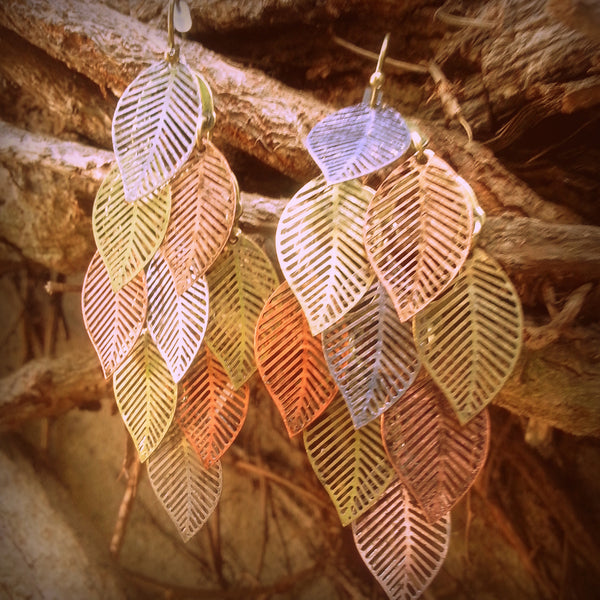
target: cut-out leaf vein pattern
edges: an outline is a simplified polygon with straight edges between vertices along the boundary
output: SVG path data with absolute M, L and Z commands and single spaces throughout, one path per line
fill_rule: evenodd
M 356 306 L 323 333 L 323 350 L 331 373 L 349 408 L 355 427 L 361 427 L 377 417 L 401 397 L 414 381 L 420 366 L 420 362 L 413 339 L 411 327 L 400 322 L 390 298 L 380 282 L 376 280 Z
M 204 466 L 208 468 L 219 460 L 236 438 L 246 418 L 249 400 L 249 386 L 242 386 L 239 390 L 235 390 L 218 360 L 213 355 L 205 345 L 201 350 L 196 360 L 180 384 L 181 392 L 176 415 L 176 419 L 181 429 L 198 454 Z
M 304 430 L 304 443 L 307 454 L 314 470 L 333 502 L 343 525 L 349 524 L 372 505 L 384 491 L 394 477 L 394 471 L 386 456 L 381 437 L 379 421 L 373 421 L 360 429 L 355 429 L 347 407 L 341 395 L 337 395 L 318 420 Z
M 206 331 L 209 311 L 209 293 L 207 284 L 204 278 L 197 278 L 182 295 L 177 294 L 173 277 L 168 265 L 159 251 L 150 264 L 147 275 L 148 287 L 148 329 L 166 363 L 173 378 L 177 382 L 183 377 L 198 353 Z
M 194 150 L 188 161 L 170 182 L 172 201 L 170 221 L 161 250 L 173 274 L 177 293 L 181 294 L 214 263 L 228 240 L 234 220 L 238 193 L 236 180 L 223 155 L 209 142 L 204 142 L 204 151 Z
M 470 488 L 484 465 L 489 445 L 489 417 L 485 409 L 464 425 L 460 424 L 446 399 L 424 370 L 415 383 L 402 398 L 382 415 L 382 435 L 385 447 L 391 462 L 402 480 L 426 514 L 429 521 L 433 523 L 449 512 Z
M 405 121 L 399 113 L 390 107 L 370 107 L 365 103 L 344 108 L 326 117 L 313 128 L 307 137 L 305 144 L 309 152 L 322 171 L 329 185 L 359 178 L 378 170 L 399 159 L 405 154 L 410 144 L 410 136 Z
M 417 314 L 413 323 L 413 330 L 417 348 L 423 363 L 454 409 L 461 423 L 465 423 L 483 409 L 493 398 L 505 383 L 514 368 L 520 352 L 522 341 L 522 311 L 519 298 L 510 280 L 498 264 L 482 250 L 476 248 L 453 285 L 444 295 Z
M 221 463 L 217 462 L 208 469 L 204 467 L 195 451 L 178 427 L 173 425 L 159 446 L 148 460 L 148 473 L 151 485 L 185 542 L 189 541 L 202 527 L 216 508 L 222 489 L 222 472 Z
M 188 66 L 180 62 L 173 64 L 165 60 L 152 64 L 141 72 L 129 85 L 119 100 L 113 117 L 112 136 L 115 154 L 123 180 L 126 199 L 131 202 L 141 199 L 166 183 L 187 160 L 195 144 L 197 130 L 201 122 L 202 110 L 199 85 L 196 77 Z
M 268 299 L 259 317 L 255 333 L 255 351 L 256 363 L 262 379 L 281 415 L 289 435 L 294 436 L 315 420 L 325 409 L 338 391 L 329 372 L 324 358 L 320 339 L 312 335 L 308 323 L 300 305 L 291 290 L 287 282 L 283 282 Z
M 254 334 L 257 320 L 266 300 L 279 284 L 276 272 L 263 250 L 245 235 L 241 235 L 236 243 L 228 245 L 206 276 L 210 292 L 210 312 L 208 329 L 205 338 L 207 345 L 223 366 L 235 388 L 239 388 L 256 370 L 254 355 Z
M 130 354 L 113 375 L 113 384 L 116 402 L 122 417 L 138 451 L 140 461 L 144 462 L 158 446 L 169 428 L 174 416 L 177 399 L 177 385 L 173 380 L 165 362 L 147 331 L 141 335 Z
M 457 275 L 469 252 L 473 231 L 473 209 L 475 198 L 471 188 L 443 161 L 428 149 L 424 154 L 427 160 L 425 164 L 420 163 L 417 156 L 413 156 L 389 175 L 376 192 L 368 208 L 364 230 L 364 240 L 366 251 L 373 268 L 391 296 L 401 321 L 406 321 L 443 292 Z
M 142 331 L 146 317 L 147 303 L 146 279 L 143 271 L 117 292 L 113 290 L 108 272 L 98 252 L 95 252 L 84 279 L 82 294 L 82 312 L 85 326 L 101 363 L 105 378 L 110 377 L 114 371 L 122 362 L 131 350 Z
M 419 597 L 428 586 L 438 572 L 447 553 L 450 534 L 450 519 L 448 514 L 433 524 L 428 523 L 424 514 L 399 480 L 396 478 L 373 507 L 353 523 L 352 527 L 355 543 L 363 560 L 371 572 L 381 585 L 391 600 L 413 600 Z
M 165 187 L 136 202 L 126 202 L 124 195 L 122 181 L 116 164 L 103 181 L 97 193 L 93 209 L 92 220 L 95 241 L 109 274 L 113 289 L 118 290 L 135 277 L 152 258 L 163 240 L 168 224 L 171 205 L 170 187 Z
M 362 230 L 366 208 L 373 194 L 372 190 L 353 181 L 336 185 L 329 185 L 320 177 L 302 187 L 288 203 L 280 218 L 276 235 L 277 254 L 284 275 L 306 314 L 312 333 L 316 335 L 331 325 L 352 308 L 366 292 L 375 276 L 368 262 L 363 245 Z

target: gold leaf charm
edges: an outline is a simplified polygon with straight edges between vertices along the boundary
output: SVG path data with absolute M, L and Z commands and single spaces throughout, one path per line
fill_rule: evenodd
M 198 353 L 207 328 L 209 309 L 209 293 L 208 286 L 204 278 L 199 278 L 181 295 L 177 294 L 173 277 L 168 265 L 159 251 L 149 265 L 147 276 L 148 286 L 148 329 L 166 363 L 174 381 L 178 382 L 185 374 Z
M 257 322 L 254 342 L 256 362 L 261 377 L 267 390 L 275 403 L 282 417 L 288 433 L 292 437 L 301 431 L 321 414 L 337 393 L 337 389 L 325 363 L 320 339 L 312 335 L 302 308 L 293 294 L 287 282 L 283 282 L 267 300 Z
M 450 519 L 449 514 L 432 524 L 427 521 L 425 515 L 399 480 L 395 479 L 374 506 L 352 524 L 353 535 L 356 546 L 365 564 L 383 588 L 390 599 L 397 600 L 413 600 L 421 596 L 440 569 L 448 550 L 450 534 Z
M 151 485 L 185 542 L 189 541 L 202 527 L 216 508 L 222 489 L 222 469 L 219 461 L 208 469 L 203 466 L 197 454 L 178 427 L 173 426 L 148 461 L 148 473 Z
M 85 326 L 100 361 L 105 378 L 110 377 L 132 349 L 143 328 L 147 309 L 147 297 L 146 280 L 143 270 L 126 285 L 116 292 L 112 288 L 108 272 L 98 252 L 95 252 L 84 278 L 82 294 L 82 312 Z
M 196 133 L 202 121 L 202 106 L 198 81 L 191 69 L 183 63 L 164 60 L 149 65 L 129 85 L 117 103 L 112 124 L 112 137 L 115 154 L 122 177 L 126 200 L 132 202 L 141 199 L 165 184 L 187 160 L 196 142 Z
M 173 274 L 177 293 L 181 294 L 198 278 L 204 275 L 223 249 L 230 235 L 234 219 L 238 194 L 237 182 L 223 155 L 209 142 L 204 142 L 204 151 L 194 150 L 188 161 L 170 182 L 172 199 L 171 216 L 161 251 Z
M 349 524 L 365 511 L 376 501 L 393 479 L 394 471 L 386 456 L 382 443 L 379 422 L 375 420 L 356 431 L 346 405 L 339 394 L 329 405 L 319 420 L 304 431 L 304 444 L 309 459 L 314 470 L 333 502 L 343 525 Z
M 410 326 L 400 322 L 390 299 L 381 282 L 375 281 L 369 290 L 354 308 L 323 333 L 323 351 L 331 373 L 348 406 L 355 428 L 361 427 L 377 417 L 401 397 L 411 385 L 417 375 L 420 365 Z
M 254 358 L 254 334 L 256 323 L 265 302 L 269 296 L 279 284 L 277 275 L 269 259 L 261 248 L 246 236 L 240 235 L 236 242 L 228 245 L 206 276 L 210 292 L 210 318 L 205 340 L 209 348 L 222 364 L 236 390 L 247 381 L 256 369 Z
M 171 376 L 164 360 L 151 338 L 146 330 L 138 340 L 130 354 L 113 375 L 113 385 L 116 402 L 122 417 L 138 451 L 140 461 L 144 462 L 156 449 L 169 428 L 174 416 L 177 399 L 177 386 Z
M 382 415 L 382 438 L 391 463 L 426 515 L 429 522 L 435 522 L 449 512 L 470 488 L 484 465 L 489 445 L 490 427 L 487 410 L 481 411 L 465 425 L 460 424 L 444 395 L 423 371 L 415 383 L 402 398 Z
M 137 202 L 127 202 L 124 196 L 122 180 L 118 169 L 115 165 L 100 186 L 93 206 L 92 223 L 96 244 L 108 271 L 113 289 L 116 291 L 137 276 L 154 255 L 161 243 L 165 234 L 169 219 L 171 204 L 170 191 L 168 185 Z
M 510 375 L 517 361 L 522 343 L 522 311 L 519 298 L 510 280 L 498 264 L 482 250 L 476 248 L 452 287 L 441 297 L 416 315 L 413 325 L 413 331 L 417 348 L 423 363 L 454 409 L 461 423 L 466 423 L 485 407 L 499 391 Z
M 313 128 L 308 135 L 305 144 L 309 152 L 323 173 L 329 185 L 356 179 L 376 171 L 401 158 L 410 146 L 410 135 L 404 119 L 398 112 L 389 107 L 371 107 L 365 103 L 344 108 L 326 117 Z
M 470 250 L 474 224 L 473 213 L 476 198 L 469 185 L 442 160 L 429 150 L 424 150 L 423 155 L 425 163 L 420 162 L 419 154 L 410 158 L 389 175 L 376 192 L 368 208 L 364 229 L 364 244 L 370 263 L 390 295 L 401 321 L 406 321 L 443 292 L 457 275 Z
M 288 203 L 282 214 L 277 228 L 276 241 L 279 262 L 286 279 L 305 312 L 313 335 L 318 334 L 335 322 L 353 307 L 367 291 L 374 278 L 374 274 L 368 262 L 363 245 L 362 230 L 366 209 L 374 192 L 354 180 L 336 185 L 328 185 L 321 176 L 301 188 Z
M 176 415 L 177 422 L 188 440 L 194 448 L 205 467 L 209 468 L 218 461 L 236 438 L 245 420 L 249 402 L 249 387 L 245 386 L 238 390 L 234 389 L 220 363 L 207 348 L 203 347 L 194 363 L 182 381 L 180 397 Z

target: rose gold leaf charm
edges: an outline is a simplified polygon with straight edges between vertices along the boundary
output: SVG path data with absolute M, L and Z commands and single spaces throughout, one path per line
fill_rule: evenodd
M 235 243 L 228 245 L 206 276 L 210 292 L 210 312 L 208 328 L 205 339 L 207 345 L 223 366 L 233 385 L 237 389 L 250 378 L 256 369 L 254 357 L 254 333 L 257 321 L 265 301 L 279 284 L 277 275 L 269 259 L 262 249 L 249 238 L 242 234 Z
M 181 294 L 212 265 L 224 247 L 230 235 L 234 219 L 238 194 L 237 182 L 226 160 L 211 142 L 204 142 L 204 151 L 194 150 L 188 161 L 170 182 L 172 198 L 171 217 L 161 251 L 173 274 L 177 293 Z
M 112 136 L 115 155 L 123 178 L 125 194 L 129 202 L 139 200 L 163 185 L 178 171 L 188 158 L 196 142 L 196 133 L 202 121 L 202 104 L 198 80 L 192 70 L 185 63 L 163 60 L 154 63 L 140 72 L 123 93 L 116 107 L 112 125 Z
M 122 417 L 138 451 L 140 461 L 144 462 L 156 449 L 168 430 L 174 416 L 177 399 L 177 385 L 173 380 L 165 362 L 149 334 L 146 330 L 138 340 L 130 354 L 113 375 L 113 385 L 116 402 Z
M 298 191 L 288 203 L 282 214 L 277 227 L 276 242 L 279 262 L 286 279 L 305 312 L 313 335 L 320 333 L 340 318 L 354 306 L 366 292 L 375 277 L 367 259 L 363 245 L 362 230 L 366 208 L 374 192 L 354 180 L 336 185 L 328 185 L 322 176 L 311 181 Z
M 413 331 L 418 351 L 425 367 L 451 404 L 461 423 L 466 423 L 485 407 L 500 390 L 510 375 L 517 361 L 522 343 L 522 311 L 519 298 L 509 278 L 497 263 L 483 251 L 476 248 L 453 285 L 444 295 L 417 314 L 413 323 Z
M 418 155 L 413 156 L 390 174 L 376 192 L 368 208 L 364 229 L 364 242 L 369 261 L 390 295 L 401 321 L 406 321 L 443 292 L 457 275 L 470 250 L 474 224 L 473 211 L 476 203 L 474 194 L 469 185 L 442 160 L 428 149 L 422 153 L 427 162 L 421 164 Z
M 394 477 L 393 468 L 387 459 L 382 443 L 379 422 L 373 421 L 358 430 L 354 428 L 348 409 L 342 397 L 338 394 L 329 405 L 321 417 L 304 431 L 304 442 L 306 451 L 314 471 L 325 488 L 334 504 L 343 525 L 349 524 L 365 511 L 378 499 Z
M 359 178 L 380 169 L 402 157 L 410 146 L 410 136 L 405 121 L 399 113 L 390 107 L 370 107 L 366 102 L 357 105 L 346 107 L 329 115 L 319 122 L 308 134 L 305 144 L 309 152 L 322 171 L 329 184 L 333 184 Z
M 256 326 L 254 347 L 257 367 L 267 390 L 278 408 L 290 437 L 294 436 L 315 420 L 325 409 L 338 391 L 329 373 L 323 354 L 320 339 L 312 335 L 305 316 L 300 305 L 291 290 L 287 282 L 283 282 L 267 300 L 260 315 Z
M 470 488 L 484 465 L 488 450 L 490 430 L 488 414 L 485 408 L 465 425 L 461 426 L 445 397 L 424 371 L 408 392 L 382 415 L 382 436 L 388 457 L 399 475 L 425 513 L 429 522 L 435 522 L 449 512 Z
M 127 202 L 124 195 L 123 184 L 117 166 L 114 166 L 102 183 L 97 193 L 93 208 L 92 223 L 96 244 L 108 271 L 113 289 L 117 290 L 130 281 L 148 264 L 163 240 L 168 224 L 171 205 L 170 188 L 166 186 L 135 202 Z
M 412 600 L 418 598 L 429 585 L 441 567 L 448 550 L 450 534 L 450 516 L 446 515 L 436 522 L 432 524 L 427 521 L 425 515 L 399 480 L 395 479 L 376 503 L 352 524 L 353 535 L 356 546 L 364 562 L 391 600 Z
M 218 461 L 236 438 L 246 418 L 249 401 L 249 388 L 245 385 L 238 390 L 234 389 L 220 363 L 212 354 L 204 345 L 196 360 L 180 384 L 181 390 L 176 416 L 177 423 L 197 453 L 205 467 L 209 468 Z
M 148 473 L 151 485 L 185 542 L 189 541 L 203 526 L 217 506 L 222 491 L 222 470 L 220 462 L 216 462 L 208 470 L 204 467 L 195 451 L 177 426 L 172 426 L 160 445 L 148 460 Z
M 411 385 L 417 375 L 420 365 L 410 326 L 400 322 L 387 292 L 379 281 L 375 281 L 369 290 L 356 306 L 322 334 L 324 354 L 330 370 L 348 406 L 355 427 L 361 427 L 377 417 L 401 397 Z
M 180 295 L 176 292 L 174 279 L 168 265 L 159 251 L 149 265 L 147 276 L 148 286 L 148 329 L 167 365 L 175 382 L 177 382 L 183 377 L 198 353 L 207 328 L 209 308 L 209 293 L 207 284 L 204 278 L 199 278 Z
M 146 317 L 147 303 L 146 279 L 143 271 L 117 292 L 113 290 L 107 270 L 98 252 L 95 252 L 84 278 L 82 294 L 82 312 L 85 326 L 100 361 L 105 378 L 110 377 L 114 371 L 122 362 L 131 350 L 142 331 Z

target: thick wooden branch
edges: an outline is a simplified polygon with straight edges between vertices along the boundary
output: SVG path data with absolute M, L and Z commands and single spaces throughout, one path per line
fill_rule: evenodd
M 215 106 L 218 114 L 215 138 L 247 153 L 302 183 L 319 172 L 302 144 L 307 133 L 318 121 L 333 110 L 307 94 L 291 89 L 255 70 L 241 68 L 194 42 L 182 42 L 182 52 L 191 66 L 204 74 L 215 93 Z M 142 68 L 162 56 L 166 47 L 166 34 L 99 4 L 91 4 L 77 0 L 31 0 L 26 3 L 13 0 L 0 4 L 0 23 L 76 71 L 84 75 L 101 87 L 111 89 L 118 97 Z M 577 217 L 569 210 L 543 200 L 501 166 L 490 150 L 474 142 L 467 145 L 465 136 L 435 124 L 413 117 L 409 119 L 411 127 L 421 131 L 430 141 L 430 147 L 457 167 L 461 175 L 473 184 L 480 202 L 486 210 L 512 210 L 524 215 L 551 221 L 577 222 Z

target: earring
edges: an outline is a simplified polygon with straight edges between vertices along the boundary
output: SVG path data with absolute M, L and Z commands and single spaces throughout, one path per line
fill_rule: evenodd
M 401 115 L 382 102 L 383 68 L 389 37 L 388 33 L 362 102 L 331 114 L 315 126 L 306 139 L 306 147 L 323 173 L 298 191 L 283 210 L 276 232 L 277 256 L 286 281 L 271 295 L 257 322 L 255 348 L 258 371 L 279 410 L 291 437 L 302 431 L 308 459 L 335 506 L 343 526 L 351 523 L 356 549 L 390 598 L 417 598 L 439 571 L 447 551 L 450 531 L 450 511 L 471 486 L 486 460 L 490 431 L 486 407 L 507 380 L 518 358 L 522 340 L 522 311 L 515 288 L 499 265 L 475 245 L 485 217 L 469 184 L 427 146 L 417 132 L 410 133 Z M 376 174 L 384 180 L 375 191 L 364 183 Z
M 241 211 L 238 183 L 226 160 L 210 140 L 216 121 L 212 93 L 206 79 L 189 67 L 175 42 L 175 29 L 181 33 L 192 25 L 186 2 L 171 0 L 168 15 L 168 47 L 163 58 L 141 71 L 125 90 L 116 107 L 112 129 L 116 163 L 97 191 L 92 220 L 97 249 L 86 274 L 82 294 L 82 309 L 85 325 L 106 377 L 112 377 L 117 406 L 142 462 L 147 462 L 151 485 L 186 542 L 202 527 L 218 503 L 222 485 L 221 458 L 241 430 L 248 409 L 249 389 L 246 383 L 255 370 L 253 341 L 256 322 L 265 301 L 279 284 L 275 270 L 263 250 L 241 232 L 237 224 Z

